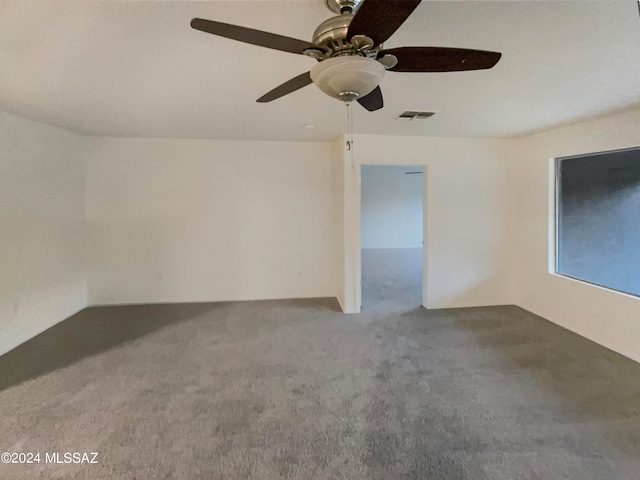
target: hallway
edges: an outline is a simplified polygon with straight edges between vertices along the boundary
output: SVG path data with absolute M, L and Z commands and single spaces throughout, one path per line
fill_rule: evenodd
M 413 309 L 423 304 L 422 294 L 423 252 L 421 248 L 403 248 L 401 249 L 362 249 L 362 312 L 387 312 Z

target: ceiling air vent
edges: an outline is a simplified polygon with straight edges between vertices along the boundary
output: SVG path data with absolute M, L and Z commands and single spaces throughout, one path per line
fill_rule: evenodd
M 411 120 L 416 119 L 426 119 L 436 114 L 434 113 L 436 112 L 416 111 L 406 111 L 401 114 L 400 114 L 398 118 L 403 119 L 407 119 Z

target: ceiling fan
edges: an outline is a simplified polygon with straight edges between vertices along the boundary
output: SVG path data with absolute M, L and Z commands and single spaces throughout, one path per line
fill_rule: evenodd
M 310 71 L 297 76 L 268 92 L 256 101 L 269 102 L 314 83 L 325 93 L 344 102 L 356 101 L 369 111 L 374 111 L 383 107 L 383 98 L 379 84 L 386 70 L 398 72 L 446 72 L 488 69 L 493 67 L 501 57 L 501 53 L 479 50 L 439 47 L 406 47 L 383 49 L 383 45 L 406 20 L 421 2 L 421 0 L 325 0 L 326 6 L 333 12 L 338 14 L 321 23 L 316 29 L 310 42 L 254 29 L 198 18 L 191 20 L 191 27 L 204 32 L 251 44 L 292 53 L 306 55 L 319 61 Z

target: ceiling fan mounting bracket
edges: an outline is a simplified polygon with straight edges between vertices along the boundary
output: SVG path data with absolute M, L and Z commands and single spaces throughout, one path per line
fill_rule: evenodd
M 387 70 L 391 69 L 397 65 L 398 63 L 398 59 L 394 55 L 386 54 L 379 58 L 377 59 L 385 68 Z
M 327 58 L 328 58 L 328 54 L 326 51 L 319 48 L 317 49 L 313 48 L 309 48 L 309 49 L 304 50 L 303 54 L 306 56 L 313 58 L 319 61 L 321 61 Z
M 375 45 L 374 41 L 370 38 L 364 35 L 354 35 L 350 42 L 353 47 L 359 52 L 366 52 L 372 49 Z
M 357 9 L 363 0 L 325 0 L 325 4 L 329 10 L 335 13 L 340 14 L 353 14 Z

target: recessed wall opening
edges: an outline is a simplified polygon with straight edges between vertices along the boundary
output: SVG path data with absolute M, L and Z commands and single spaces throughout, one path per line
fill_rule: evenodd
M 556 273 L 631 295 L 640 296 L 640 147 L 629 149 L 558 158 L 556 162 L 556 249 L 555 266 Z
M 422 166 L 361 165 L 361 264 L 362 308 L 363 312 L 401 306 L 409 309 L 421 306 L 423 302 L 423 170 Z

